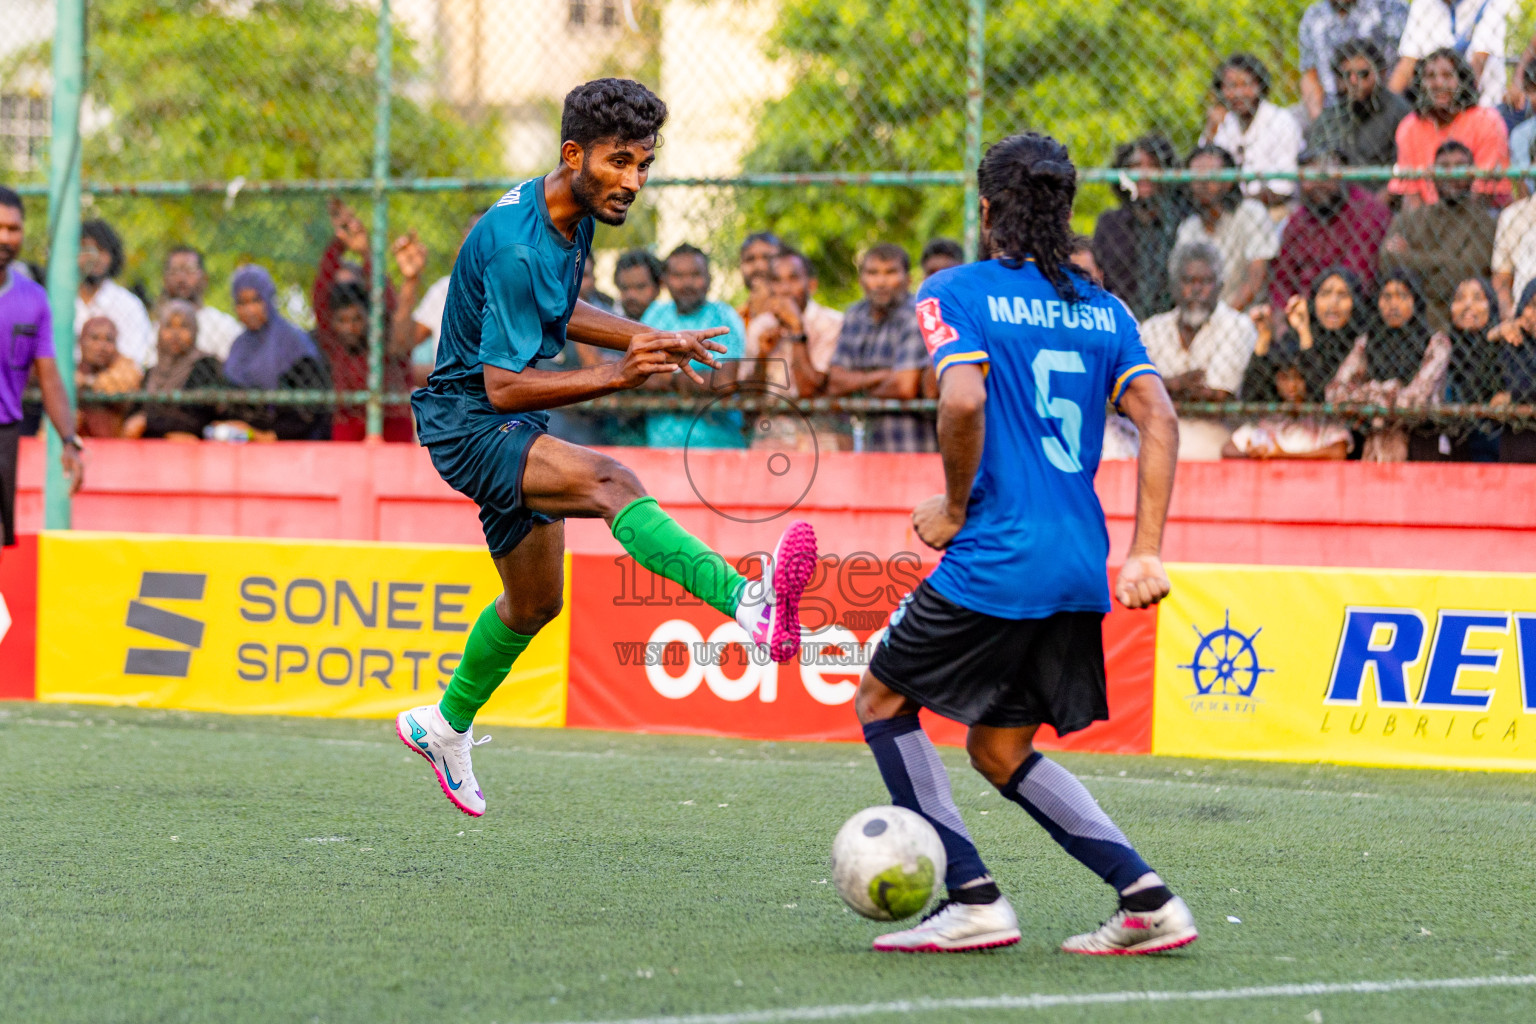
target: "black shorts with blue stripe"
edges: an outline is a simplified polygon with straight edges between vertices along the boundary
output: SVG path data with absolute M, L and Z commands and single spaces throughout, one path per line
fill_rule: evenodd
M 470 434 L 427 445 L 434 466 L 448 484 L 476 503 L 491 557 L 499 558 L 513 551 L 535 526 L 559 521 L 529 509 L 523 504 L 522 479 L 529 450 L 538 438 L 546 433 L 548 421 L 546 413 L 532 412 L 505 416 Z

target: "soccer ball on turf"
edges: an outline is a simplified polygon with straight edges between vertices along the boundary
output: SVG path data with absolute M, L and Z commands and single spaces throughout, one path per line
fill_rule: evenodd
M 897 920 L 912 916 L 924 908 L 944 876 L 948 863 L 938 832 L 920 814 L 897 806 L 876 806 L 861 811 L 848 820 L 837 833 L 832 850 L 832 873 L 838 892 L 847 905 L 862 916 L 877 920 Z

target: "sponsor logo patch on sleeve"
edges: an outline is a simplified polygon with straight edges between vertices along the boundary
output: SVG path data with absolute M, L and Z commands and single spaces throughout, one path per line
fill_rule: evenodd
M 943 320 L 938 297 L 930 297 L 916 304 L 916 310 L 918 325 L 930 357 L 940 347 L 951 342 L 958 340 L 959 334 Z

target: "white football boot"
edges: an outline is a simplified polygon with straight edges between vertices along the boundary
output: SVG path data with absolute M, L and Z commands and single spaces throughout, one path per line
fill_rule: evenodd
M 762 580 L 749 580 L 742 592 L 734 618 L 755 642 L 767 646 L 772 660 L 780 664 L 794 660 L 800 650 L 801 634 L 798 612 L 801 597 L 815 571 L 818 555 L 814 530 L 807 521 L 795 521 L 788 526 L 777 543 L 771 558 L 764 561 Z
M 397 716 L 397 734 L 403 743 L 431 763 L 445 796 L 461 811 L 472 816 L 483 815 L 486 804 L 471 764 L 471 748 L 489 741 L 492 737 L 486 736 L 477 741 L 471 738 L 472 730 L 460 734 L 448 724 L 434 703 L 404 711 Z
M 964 952 L 1011 945 L 1019 942 L 1021 937 L 1015 913 L 1006 897 L 1000 896 L 994 903 L 979 905 L 958 903 L 946 899 L 916 927 L 878 937 L 872 943 L 874 951 L 891 952 Z
M 1071 937 L 1060 946 L 1066 952 L 1094 955 L 1130 955 L 1159 953 L 1188 945 L 1199 937 L 1191 911 L 1182 899 L 1175 896 L 1157 910 L 1148 912 L 1119 910 L 1095 931 Z

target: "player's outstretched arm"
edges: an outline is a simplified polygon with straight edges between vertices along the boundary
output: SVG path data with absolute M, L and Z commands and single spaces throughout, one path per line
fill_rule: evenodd
M 567 327 L 567 334 L 572 340 L 618 351 L 626 351 L 635 338 L 654 333 L 654 329 L 646 325 L 602 310 L 578 299 Z M 705 383 L 701 377 L 686 366 L 689 361 L 696 360 L 712 367 L 716 366 L 712 353 L 727 351 L 727 346 L 708 340 L 729 333 L 726 327 L 692 331 L 684 330 L 665 333 L 684 340 L 687 344 L 688 357 L 675 359 L 697 383 Z
M 487 395 L 493 407 L 502 412 L 525 412 L 567 406 L 640 386 L 653 375 L 686 372 L 698 379 L 692 371 L 678 365 L 680 354 L 684 359 L 693 350 L 686 341 L 668 333 L 649 332 L 633 339 L 621 361 L 565 372 L 528 368 L 515 372 L 488 363 L 482 364 Z
M 926 499 L 912 513 L 913 528 L 924 543 L 937 550 L 943 550 L 964 525 L 971 491 L 981 460 L 985 436 L 985 411 L 986 393 L 984 377 L 981 364 L 960 364 L 949 368 L 940 379 L 938 437 L 946 485 L 946 493 Z
M 1153 606 L 1170 592 L 1170 584 L 1161 560 L 1161 545 L 1174 482 L 1178 447 L 1178 420 L 1161 378 L 1150 372 L 1132 379 L 1119 403 L 1121 411 L 1130 418 L 1140 432 L 1141 442 L 1138 460 L 1138 489 L 1135 527 L 1129 551 L 1116 583 L 1115 596 L 1126 608 L 1137 609 Z

